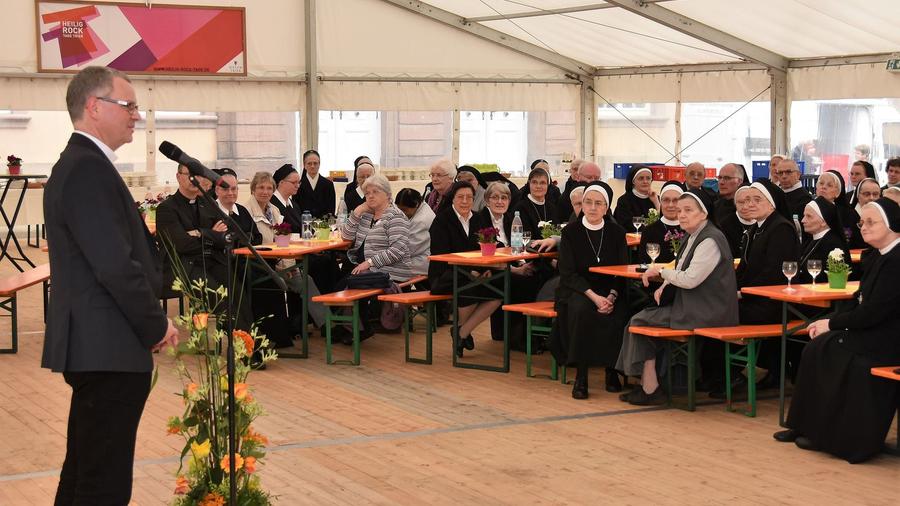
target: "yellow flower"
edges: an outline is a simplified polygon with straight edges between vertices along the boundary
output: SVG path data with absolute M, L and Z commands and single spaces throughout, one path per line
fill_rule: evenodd
M 228 381 L 226 376 L 221 376 L 220 379 L 220 388 L 223 392 L 228 390 Z
M 229 456 L 224 456 L 221 461 L 220 466 L 226 474 L 230 472 L 229 460 Z M 244 459 L 238 454 L 235 454 L 235 469 L 240 470 L 243 466 Z
M 208 439 L 202 443 L 198 444 L 196 441 L 191 443 L 191 450 L 196 460 L 201 460 L 205 458 L 209 455 L 210 451 L 211 444 Z
M 202 330 L 206 328 L 208 320 L 209 314 L 207 313 L 198 313 L 193 315 L 193 322 L 195 330 Z

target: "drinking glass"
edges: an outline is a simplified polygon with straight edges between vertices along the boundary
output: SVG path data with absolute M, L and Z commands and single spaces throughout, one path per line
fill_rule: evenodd
M 782 267 L 783 273 L 788 280 L 788 285 L 786 289 L 783 290 L 786 292 L 792 292 L 797 291 L 791 287 L 791 281 L 793 277 L 797 274 L 798 268 L 798 263 L 794 261 L 784 261 Z
M 527 231 L 523 231 L 522 238 L 523 244 L 523 248 L 527 247 L 531 239 L 531 232 Z
M 658 258 L 660 254 L 660 245 L 657 243 L 646 243 L 646 251 L 648 255 L 651 259 L 651 267 L 655 262 L 656 258 Z
M 644 225 L 645 221 L 644 217 L 640 216 L 634 216 L 632 222 L 637 234 L 640 234 L 640 230 L 639 232 L 640 227 Z
M 807 269 L 808 273 L 812 276 L 812 283 L 815 287 L 817 276 L 821 273 L 822 269 L 822 260 L 812 259 L 807 261 Z

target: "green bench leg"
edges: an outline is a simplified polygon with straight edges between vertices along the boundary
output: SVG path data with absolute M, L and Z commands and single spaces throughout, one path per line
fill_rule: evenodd
M 696 336 L 689 336 L 687 343 L 682 343 L 669 342 L 669 349 L 670 355 L 668 363 L 666 383 L 668 394 L 668 406 L 674 406 L 672 391 L 672 379 L 674 366 L 683 363 L 687 366 L 687 401 L 686 405 L 683 409 L 694 412 L 696 404 L 696 388 L 695 384 L 696 380 Z
M 10 298 L 0 301 L 0 308 L 1 308 L 10 312 L 11 320 L 11 347 L 0 349 L 0 354 L 16 354 L 18 349 L 17 334 L 17 299 L 15 293 Z
M 434 302 L 425 302 L 422 310 L 414 310 L 408 305 L 404 306 L 405 349 L 405 361 L 411 363 L 416 363 L 430 365 L 432 364 L 432 343 L 434 318 L 436 313 Z M 410 357 L 410 333 L 414 328 L 414 323 L 415 315 L 424 314 L 426 319 L 425 330 L 426 343 L 425 344 L 425 358 Z
M 334 314 L 330 306 L 327 306 L 326 319 L 326 363 L 330 365 L 339 364 L 359 366 L 360 362 L 360 333 L 359 310 L 359 301 L 353 301 L 352 308 L 352 315 L 348 317 L 342 315 Z M 332 334 L 334 323 L 349 323 L 352 325 L 353 347 L 353 359 L 349 361 L 347 360 L 333 360 L 332 353 Z
M 732 353 L 730 343 L 726 341 L 725 346 L 726 388 L 726 396 L 727 400 L 726 409 L 729 411 L 735 411 L 732 404 L 732 392 L 731 369 L 731 365 L 745 366 L 747 370 L 747 390 L 749 410 L 744 412 L 747 417 L 756 417 L 756 369 L 758 354 L 758 343 L 756 339 L 752 339 L 745 345 L 743 350 L 739 350 Z
M 533 324 L 533 317 L 529 315 L 525 315 L 526 319 L 526 377 L 536 377 L 532 372 L 532 339 L 534 335 L 543 336 L 549 336 L 552 328 L 552 318 L 549 326 Z M 548 377 L 552 380 L 557 380 L 558 376 L 558 367 L 555 358 L 551 355 L 550 373 Z

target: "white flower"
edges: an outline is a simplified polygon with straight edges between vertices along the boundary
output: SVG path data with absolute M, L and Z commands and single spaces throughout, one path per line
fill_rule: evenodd
M 546 226 L 551 224 L 551 222 L 547 221 L 539 221 L 538 226 L 538 228 L 542 228 Z
M 835 261 L 843 261 L 843 253 L 841 249 L 839 248 L 835 248 L 828 254 L 829 258 L 833 259 Z

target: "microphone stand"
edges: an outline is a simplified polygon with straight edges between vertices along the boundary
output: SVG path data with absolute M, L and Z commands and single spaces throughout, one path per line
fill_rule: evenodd
M 220 208 L 211 194 L 204 190 L 193 175 L 189 179 L 200 192 L 200 197 L 227 226 L 228 230 L 224 234 L 227 278 L 225 281 L 227 293 L 225 318 L 227 342 L 226 355 L 226 367 L 228 390 L 228 437 L 229 479 L 229 506 L 235 506 L 237 497 L 237 482 L 235 478 L 236 450 L 236 419 L 235 376 L 234 340 L 233 336 L 235 315 L 233 301 L 235 295 L 232 271 L 232 260 L 234 245 L 236 239 L 246 245 L 256 259 L 260 261 L 264 270 L 283 291 L 287 291 L 286 281 L 267 263 L 251 243 L 251 239 L 232 218 Z

